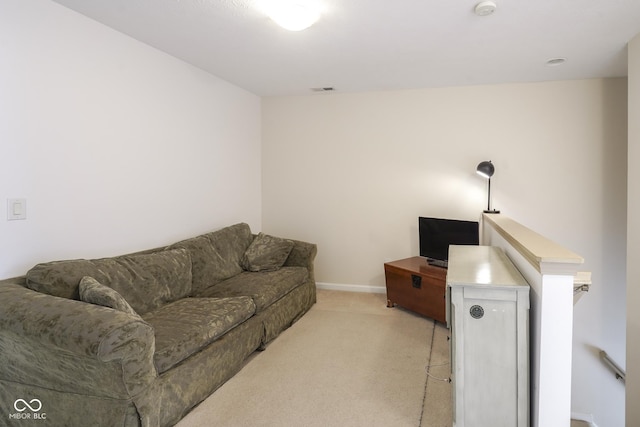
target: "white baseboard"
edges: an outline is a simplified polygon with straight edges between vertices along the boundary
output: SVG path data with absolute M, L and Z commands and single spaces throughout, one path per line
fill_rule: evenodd
M 599 427 L 594 423 L 594 418 L 592 414 L 587 414 L 572 412 L 571 414 L 571 418 L 572 420 L 581 421 L 588 423 L 589 427 Z
M 349 292 L 377 293 L 386 293 L 386 287 L 382 286 L 361 285 L 349 284 L 341 284 L 321 282 L 316 282 L 316 286 L 318 289 L 333 290 Z

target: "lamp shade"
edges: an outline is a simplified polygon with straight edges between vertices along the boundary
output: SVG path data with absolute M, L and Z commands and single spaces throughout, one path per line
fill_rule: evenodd
M 494 174 L 495 170 L 494 166 L 491 161 L 482 161 L 482 162 L 478 164 L 476 171 L 478 174 L 484 177 L 489 179 Z

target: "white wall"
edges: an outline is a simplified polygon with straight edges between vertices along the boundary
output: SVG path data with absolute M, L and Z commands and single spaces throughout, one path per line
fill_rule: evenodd
M 640 425 L 640 367 L 640 311 L 637 306 L 640 299 L 640 263 L 638 263 L 638 254 L 640 254 L 640 171 L 638 167 L 640 161 L 640 33 L 628 44 L 628 78 L 629 84 L 628 119 L 629 128 L 628 149 L 628 222 L 627 270 L 627 335 L 626 422 L 628 427 Z
M 53 259 L 108 256 L 161 245 L 245 220 L 256 230 L 261 228 L 260 98 L 48 0 L 0 0 L 0 179 L 0 279 L 20 275 L 37 262 Z M 6 221 L 6 198 L 27 198 L 27 220 Z
M 584 271 L 592 271 L 594 287 L 575 308 L 572 412 L 594 415 L 599 426 L 620 427 L 624 424 L 624 388 L 599 361 L 597 350 L 603 348 L 624 367 L 625 349 L 626 137 L 626 78 L 450 88 L 355 94 L 318 94 L 309 96 L 264 98 L 263 103 L 263 226 L 266 231 L 317 242 L 316 277 L 319 282 L 384 287 L 383 262 L 418 255 L 417 217 L 423 215 L 477 220 L 486 203 L 486 183 L 474 171 L 481 160 L 492 160 L 497 168 L 491 184 L 495 207 L 515 220 L 585 257 Z

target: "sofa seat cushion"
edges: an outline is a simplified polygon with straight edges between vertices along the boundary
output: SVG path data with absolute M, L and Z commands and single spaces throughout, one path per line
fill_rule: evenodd
M 159 374 L 164 372 L 205 347 L 234 327 L 251 317 L 255 312 L 255 305 L 250 297 L 243 296 L 230 298 L 185 298 L 166 305 L 144 315 L 143 319 L 155 329 L 155 348 L 154 361 Z
M 201 292 L 198 296 L 220 298 L 227 297 L 250 296 L 253 300 L 256 306 L 256 312 L 258 313 L 265 309 L 295 288 L 309 279 L 309 271 L 303 267 L 284 267 L 275 271 L 259 272 L 243 272 L 231 278 L 217 284 Z

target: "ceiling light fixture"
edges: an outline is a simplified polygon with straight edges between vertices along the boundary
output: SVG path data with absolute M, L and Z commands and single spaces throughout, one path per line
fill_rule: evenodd
M 275 22 L 282 27 L 290 31 L 301 31 L 311 26 L 319 19 L 321 10 L 320 6 L 317 0 L 257 0 L 255 5 Z
M 492 1 L 482 1 L 476 5 L 474 10 L 477 16 L 487 16 L 493 14 L 497 7 L 496 3 Z

